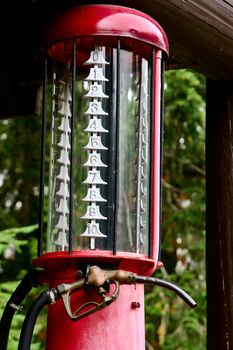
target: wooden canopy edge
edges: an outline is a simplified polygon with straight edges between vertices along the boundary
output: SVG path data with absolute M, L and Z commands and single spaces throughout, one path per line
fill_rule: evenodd
M 209 1 L 203 0 L 145 0 L 142 2 L 139 0 L 124 0 L 116 2 L 123 5 L 135 7 L 147 13 L 157 20 L 166 32 L 169 41 L 170 49 L 170 56 L 167 67 L 170 69 L 175 68 L 190 68 L 198 71 L 209 78 L 218 80 L 233 79 L 233 1 L 213 0 Z

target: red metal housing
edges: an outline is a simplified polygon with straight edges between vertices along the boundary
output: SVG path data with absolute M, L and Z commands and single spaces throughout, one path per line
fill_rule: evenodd
M 109 266 L 110 268 L 127 270 L 143 275 L 149 275 L 162 264 L 158 262 L 160 223 L 160 135 L 161 105 L 161 66 L 162 56 L 168 54 L 168 42 L 164 31 L 156 21 L 142 12 L 125 7 L 108 5 L 90 5 L 71 8 L 60 15 L 48 25 L 41 38 L 39 45 L 42 52 L 63 62 L 67 56 L 71 57 L 72 49 L 71 41 L 75 39 L 78 45 L 83 43 L 93 49 L 96 38 L 105 46 L 116 47 L 117 38 L 122 38 L 123 47 L 138 53 L 147 57 L 153 50 L 154 54 L 152 63 L 154 75 L 151 79 L 153 87 L 152 106 L 152 119 L 153 129 L 151 135 L 152 140 L 151 159 L 151 230 L 150 255 L 121 251 L 97 250 L 74 250 L 70 254 L 66 251 L 46 253 L 33 261 L 34 265 L 41 267 L 45 270 L 43 283 L 49 283 L 51 287 L 55 287 L 60 283 L 76 281 L 76 270 L 87 264 Z M 144 332 L 144 299 L 142 286 L 122 286 L 121 294 L 118 300 L 110 306 L 75 323 L 69 319 L 61 302 L 49 307 L 48 325 L 47 350 L 77 350 L 94 349 L 109 350 L 117 349 L 145 350 Z M 93 296 L 80 290 L 74 297 L 74 303 L 87 303 Z
M 121 6 L 107 5 L 86 5 L 72 8 L 63 13 L 48 25 L 40 41 L 43 49 L 63 40 L 71 39 L 75 37 L 97 36 L 106 37 L 122 37 L 140 40 L 139 46 L 143 43 L 147 43 L 161 50 L 167 54 L 169 50 L 167 37 L 161 26 L 153 19 L 149 16 L 137 10 Z

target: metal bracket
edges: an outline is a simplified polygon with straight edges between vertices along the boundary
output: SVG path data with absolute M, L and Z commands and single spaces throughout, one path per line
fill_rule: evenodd
M 22 305 L 18 305 L 12 302 L 8 305 L 14 310 L 17 311 L 22 311 L 23 307 Z

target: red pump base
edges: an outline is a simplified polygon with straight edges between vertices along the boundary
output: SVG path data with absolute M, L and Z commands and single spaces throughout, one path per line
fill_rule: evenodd
M 121 287 L 120 295 L 117 300 L 107 307 L 77 321 L 72 321 L 66 313 L 61 299 L 55 304 L 49 306 L 48 317 L 47 337 L 46 350 L 125 350 L 145 350 L 144 311 L 144 285 L 135 285 L 127 286 L 125 285 Z M 83 291 L 75 293 L 75 300 L 82 304 L 90 300 L 89 296 Z
M 66 312 L 63 302 L 60 298 L 56 303 L 49 306 L 48 315 L 46 350 L 137 350 L 145 350 L 144 309 L 144 285 L 121 285 L 119 297 L 110 305 L 87 316 L 79 320 L 71 320 Z M 69 254 L 66 252 L 48 253 L 34 260 L 33 264 L 44 269 L 41 276 L 41 283 L 45 284 L 49 283 L 50 287 L 56 287 L 62 283 L 71 283 L 77 280 L 77 271 L 84 265 L 102 265 L 130 271 L 145 275 L 150 275 L 155 269 L 155 261 L 139 255 L 133 254 L 121 254 L 112 255 L 108 252 L 88 251 L 83 252 L 82 251 Z M 72 294 L 71 303 L 72 313 L 87 302 L 99 300 L 97 291 L 93 289 L 76 291 Z M 160 264 L 159 262 L 156 267 L 159 268 Z

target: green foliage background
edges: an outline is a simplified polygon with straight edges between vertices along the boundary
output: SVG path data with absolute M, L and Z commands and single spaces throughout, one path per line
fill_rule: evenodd
M 164 266 L 160 273 L 156 272 L 156 275 L 175 283 L 188 292 L 196 300 L 198 305 L 195 310 L 191 310 L 170 292 L 157 288 L 149 289 L 146 294 L 146 331 L 148 342 L 148 349 L 177 350 L 202 350 L 206 348 L 205 335 L 206 318 L 205 313 L 206 304 L 205 299 L 205 171 L 205 156 L 204 152 L 205 134 L 205 79 L 198 74 L 188 70 L 168 71 L 166 75 L 165 95 L 164 146 L 163 195 L 163 222 L 161 252 Z
M 196 310 L 191 310 L 171 292 L 157 287 L 146 287 L 145 303 L 146 311 L 146 337 L 148 350 L 205 350 L 205 250 L 205 170 L 204 149 L 205 127 L 205 82 L 203 77 L 196 73 L 188 70 L 166 71 L 165 90 L 164 155 L 163 186 L 163 223 L 161 247 L 161 259 L 164 264 L 163 268 L 155 273 L 156 277 L 161 277 L 177 284 L 191 294 L 198 304 Z M 40 118 L 21 118 L 1 121 L 0 126 L 0 268 L 0 313 L 18 282 L 30 267 L 30 262 L 36 255 L 36 241 L 38 212 L 40 140 Z M 37 323 L 32 350 L 42 349 L 45 338 L 45 320 L 43 314 Z M 10 336 L 8 350 L 15 350 L 24 314 L 19 313 L 15 316 Z M 25 308 L 31 303 L 38 291 L 29 295 Z

